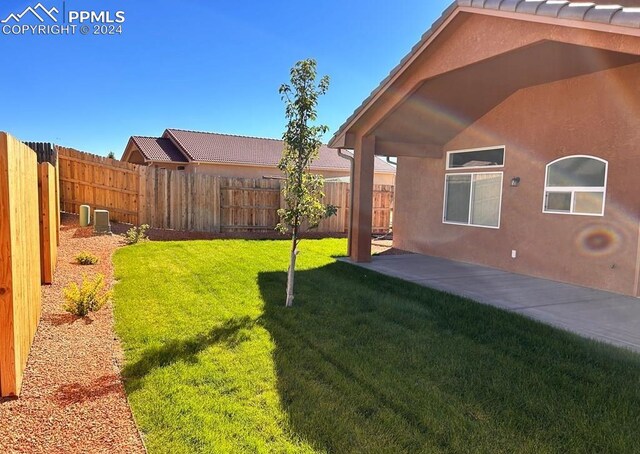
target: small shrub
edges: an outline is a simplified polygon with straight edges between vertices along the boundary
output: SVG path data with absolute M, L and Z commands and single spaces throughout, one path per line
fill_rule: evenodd
M 63 292 L 65 301 L 63 305 L 63 309 L 72 314 L 84 317 L 90 312 L 95 312 L 99 310 L 111 299 L 112 292 L 104 289 L 104 276 L 99 274 L 93 279 L 88 279 L 84 274 L 81 285 L 72 282 L 64 288 Z
M 94 255 L 87 251 L 81 251 L 75 258 L 76 262 L 81 265 L 93 265 L 97 264 L 99 260 L 97 256 Z
M 148 240 L 147 231 L 150 225 L 144 224 L 138 227 L 135 226 L 131 228 L 124 234 L 125 242 L 129 245 L 136 244 L 140 242 Z

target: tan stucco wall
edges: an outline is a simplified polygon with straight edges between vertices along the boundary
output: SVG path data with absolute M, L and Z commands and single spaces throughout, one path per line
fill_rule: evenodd
M 379 185 L 377 184 L 386 185 L 395 185 L 395 174 L 374 174 L 374 184 Z
M 196 165 L 190 164 L 188 168 L 198 173 L 214 175 L 226 177 L 251 178 L 261 178 L 264 176 L 279 176 L 283 174 L 277 168 L 267 167 L 242 166 L 228 165 L 204 164 Z M 391 174 L 385 174 L 379 173 L 374 176 L 375 184 L 385 184 L 390 185 L 394 184 L 395 175 Z M 322 170 L 317 172 L 326 178 L 349 177 L 349 171 L 336 171 Z
M 161 162 L 163 163 L 157 163 L 151 164 L 155 167 L 163 169 L 172 170 L 178 170 L 178 167 L 185 167 L 185 169 L 181 169 L 186 171 L 188 169 L 188 165 L 189 164 L 185 163 Z
M 394 226 L 394 243 L 398 248 L 475 263 L 483 264 L 515 272 L 548 278 L 636 296 L 640 191 L 640 64 L 529 88 L 516 92 L 447 144 L 445 151 L 500 145 L 506 145 L 500 230 L 442 224 L 445 158 L 399 158 Z M 545 167 L 553 159 L 576 154 L 592 155 L 609 161 L 605 215 L 601 217 L 542 213 Z M 510 179 L 521 176 L 520 187 L 510 187 Z M 518 258 L 511 259 L 511 250 L 517 250 Z

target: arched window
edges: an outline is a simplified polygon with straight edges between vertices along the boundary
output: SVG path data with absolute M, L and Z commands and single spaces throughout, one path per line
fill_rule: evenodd
M 608 162 L 604 160 L 590 156 L 570 156 L 559 159 L 548 164 L 546 168 L 545 187 L 543 212 L 548 213 L 556 213 L 582 215 L 593 215 L 602 216 L 604 212 Z

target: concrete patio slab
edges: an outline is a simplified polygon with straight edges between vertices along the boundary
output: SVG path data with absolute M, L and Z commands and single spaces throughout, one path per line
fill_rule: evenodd
M 640 352 L 640 299 L 539 278 L 511 273 L 487 267 L 417 254 L 375 256 L 371 263 L 354 264 L 367 269 L 415 283 L 422 286 L 436 289 L 515 312 L 577 334 Z

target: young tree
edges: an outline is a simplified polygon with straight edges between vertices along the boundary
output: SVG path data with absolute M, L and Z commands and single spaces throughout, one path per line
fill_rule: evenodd
M 298 61 L 290 71 L 290 84 L 284 84 L 280 87 L 279 92 L 285 104 L 286 130 L 283 135 L 284 148 L 279 167 L 285 174 L 282 191 L 286 206 L 278 211 L 280 219 L 277 229 L 283 233 L 291 232 L 292 241 L 287 284 L 286 307 L 292 306 L 294 297 L 294 277 L 301 225 L 305 223 L 311 228 L 316 227 L 322 219 L 335 213 L 335 207 L 323 205 L 321 201 L 324 196 L 324 180 L 322 176 L 310 173 L 310 165 L 318 157 L 322 135 L 328 131 L 328 126 L 312 124 L 317 120 L 317 105 L 319 96 L 324 95 L 328 89 L 329 83 L 328 75 L 323 77 L 316 84 L 316 61 L 312 59 Z

